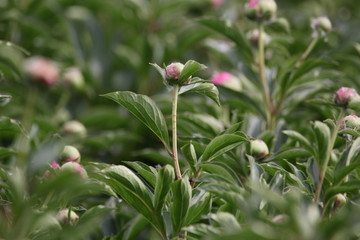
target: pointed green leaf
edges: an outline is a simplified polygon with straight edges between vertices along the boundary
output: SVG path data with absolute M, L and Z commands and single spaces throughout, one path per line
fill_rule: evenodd
M 195 223 L 200 220 L 203 215 L 207 215 L 210 211 L 212 202 L 211 199 L 211 195 L 207 192 L 203 191 L 198 194 L 199 195 L 194 196 L 192 200 L 191 201 L 191 206 L 185 220 L 184 226 L 187 226 Z
M 311 153 L 308 151 L 302 148 L 291 148 L 279 152 L 269 158 L 266 159 L 267 163 L 269 161 L 274 161 L 283 159 L 287 160 L 297 158 L 303 158 L 311 156 Z
M 170 208 L 170 213 L 172 222 L 173 234 L 173 235 L 177 235 L 180 231 L 183 226 L 184 226 L 185 220 L 189 210 L 190 202 L 192 195 L 192 189 L 190 185 L 189 180 L 188 178 L 183 178 L 183 179 L 175 181 L 172 185 L 171 187 L 173 195 L 173 203 Z
M 158 174 L 156 178 L 156 183 L 154 195 L 154 209 L 160 212 L 161 212 L 166 200 L 168 192 L 170 191 L 171 184 L 172 184 L 175 178 L 174 169 L 171 165 L 167 165 L 166 166 L 160 169 Z
M 4 106 L 9 103 L 12 97 L 13 96 L 0 94 L 0 106 Z
M 163 143 L 166 149 L 169 151 L 171 150 L 169 142 L 168 129 L 166 124 L 165 119 L 162 113 L 153 100 L 148 97 L 144 95 L 136 94 L 132 92 L 125 91 L 123 92 L 115 92 L 101 95 L 112 100 L 116 102 L 121 105 L 127 109 L 137 118 L 147 126 Z
M 187 85 L 180 88 L 180 90 L 179 94 L 187 93 L 191 93 L 192 92 L 201 94 L 208 97 L 213 100 L 216 104 L 220 106 L 219 93 L 219 92 L 215 85 L 211 83 L 194 83 L 196 84 Z
M 330 134 L 331 136 L 330 130 L 327 124 L 324 123 L 319 121 L 315 121 L 314 126 L 314 130 L 317 144 L 318 148 L 317 155 L 318 153 L 317 158 L 319 162 L 319 165 L 322 165 L 322 162 L 327 151 L 329 151 L 328 146 L 329 146 Z
M 242 136 L 235 134 L 226 134 L 215 137 L 209 144 L 208 144 L 202 156 L 202 161 L 209 161 L 233 149 L 238 146 L 247 141 L 247 139 L 243 136 Z
M 179 81 L 182 83 L 187 81 L 193 74 L 199 70 L 207 68 L 206 67 L 206 66 L 195 61 L 191 60 L 190 60 L 186 62 L 179 78 Z
M 155 186 L 156 181 L 156 177 L 157 173 L 156 169 L 141 162 L 134 162 L 124 161 L 125 164 L 129 166 L 135 170 L 147 181 L 153 186 Z
M 194 173 L 197 171 L 196 165 L 197 163 L 197 157 L 195 149 L 193 144 L 191 143 L 184 145 L 181 149 L 182 152 L 185 157 L 185 158 L 189 164 L 190 167 Z
M 308 139 L 303 136 L 303 135 L 298 132 L 291 130 L 286 130 L 282 132 L 289 137 L 299 142 L 302 147 L 303 147 L 310 152 L 313 153 L 313 147 Z

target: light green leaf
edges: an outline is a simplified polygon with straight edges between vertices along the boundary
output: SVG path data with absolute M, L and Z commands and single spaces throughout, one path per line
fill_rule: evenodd
M 154 209 L 160 212 L 161 212 L 167 198 L 168 193 L 170 190 L 171 185 L 173 182 L 175 178 L 174 169 L 171 165 L 167 165 L 166 166 L 160 169 L 156 178 L 156 183 L 154 195 Z
M 243 143 L 247 141 L 247 139 L 243 136 L 242 136 L 235 134 L 226 134 L 215 137 L 209 144 L 208 144 L 202 156 L 202 161 L 209 161 L 235 148 Z
M 185 220 L 184 226 L 187 226 L 195 223 L 200 220 L 202 216 L 207 214 L 210 212 L 212 201 L 211 196 L 208 192 L 202 191 L 191 199 L 191 206 Z
M 190 92 L 197 93 L 198 93 L 208 97 L 213 100 L 216 104 L 220 106 L 219 93 L 219 92 L 215 85 L 211 83 L 194 83 L 196 84 L 187 85 L 180 88 L 179 94 L 188 93 L 192 93 Z
M 266 159 L 267 163 L 269 161 L 274 161 L 283 159 L 287 160 L 297 158 L 303 158 L 311 156 L 311 153 L 308 151 L 302 148 L 291 148 L 279 152 L 269 158 Z
M 331 135 L 330 130 L 327 124 L 324 123 L 319 121 L 315 121 L 314 126 L 314 132 L 316 137 L 317 147 L 318 145 L 317 157 L 320 166 L 322 165 L 322 161 L 323 161 L 327 151 L 329 151 L 328 147 L 329 143 L 330 135 Z
M 189 210 L 190 202 L 192 195 L 192 189 L 190 185 L 189 180 L 188 178 L 184 178 L 174 182 L 171 187 L 173 195 L 173 203 L 170 208 L 170 213 L 172 222 L 173 234 L 173 235 L 177 235 L 180 231 L 183 226 L 184 226 L 185 220 Z
M 165 119 L 162 113 L 153 100 L 148 97 L 144 95 L 136 94 L 132 92 L 125 91 L 123 92 L 115 92 L 101 95 L 112 100 L 116 102 L 121 105 L 127 109 L 137 118 L 147 126 L 163 143 L 166 149 L 169 151 L 171 150 L 169 140 L 168 130 Z
M 197 157 L 195 149 L 193 144 L 191 143 L 184 145 L 181 149 L 182 152 L 185 157 L 185 158 L 189 164 L 190 167 L 194 173 L 197 171 L 196 165 L 197 163 Z
M 303 136 L 303 135 L 298 132 L 291 130 L 286 130 L 282 132 L 289 137 L 299 142 L 302 147 L 303 147 L 310 152 L 313 153 L 313 147 L 308 139 Z
M 193 74 L 199 70 L 207 68 L 206 67 L 206 66 L 195 61 L 191 60 L 190 60 L 186 62 L 179 78 L 179 81 L 182 83 L 186 82 Z

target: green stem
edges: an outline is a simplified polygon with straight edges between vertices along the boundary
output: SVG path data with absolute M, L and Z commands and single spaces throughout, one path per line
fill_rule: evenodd
M 270 130 L 274 129 L 273 128 L 273 118 L 272 109 L 273 109 L 271 101 L 265 73 L 265 58 L 264 41 L 263 36 L 264 28 L 263 23 L 259 23 L 259 39 L 258 44 L 259 72 L 259 76 L 262 89 L 263 97 L 265 101 L 266 114 L 266 118 L 267 128 Z
M 320 38 L 313 38 L 312 40 L 305 51 L 297 61 L 295 65 L 295 67 L 299 67 L 301 64 L 308 56 L 312 51 L 319 39 Z
M 179 86 L 174 84 L 173 89 L 172 109 L 172 155 L 174 162 L 174 166 L 177 179 L 182 179 L 181 171 L 180 170 L 178 157 L 177 142 L 177 106 L 178 98 Z
M 323 164 L 320 169 L 319 182 L 316 189 L 314 201 L 317 203 L 319 202 L 321 192 L 326 173 L 331 155 L 335 142 L 337 135 L 339 130 L 340 124 L 345 114 L 345 109 L 341 108 L 340 112 L 337 119 L 335 129 L 333 129 L 331 137 L 329 142 L 328 147 L 324 160 Z

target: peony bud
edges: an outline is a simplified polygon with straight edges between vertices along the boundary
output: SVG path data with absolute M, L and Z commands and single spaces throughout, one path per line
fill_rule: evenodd
M 68 162 L 64 164 L 63 164 L 60 169 L 61 172 L 69 172 L 78 174 L 84 179 L 86 179 L 88 176 L 86 171 L 83 167 L 83 166 L 76 162 Z
M 66 122 L 63 127 L 63 132 L 68 135 L 74 135 L 81 138 L 85 137 L 87 133 L 86 129 L 83 124 L 78 121 L 74 120 L 71 120 L 71 121 Z
M 250 31 L 249 31 L 246 36 L 247 38 L 254 47 L 257 47 L 258 45 L 260 34 L 258 33 L 260 33 L 258 29 L 254 29 Z M 271 40 L 271 38 L 267 33 L 263 32 L 262 33 L 261 35 L 265 46 L 269 44 Z
M 78 222 L 79 218 L 79 216 L 73 211 L 71 209 L 69 214 L 69 209 L 62 209 L 64 210 L 60 210 L 56 215 L 56 219 L 60 222 L 59 223 L 63 225 L 66 224 L 74 225 Z M 70 220 L 69 218 L 70 216 Z
M 359 97 L 359 96 L 356 90 L 352 88 L 342 87 L 337 91 L 336 90 L 335 97 L 335 104 L 339 105 L 340 106 L 347 106 L 351 100 L 352 100 Z
M 24 64 L 24 70 L 27 76 L 33 81 L 47 86 L 51 86 L 55 85 L 58 81 L 59 77 L 59 72 L 57 67 L 49 60 L 43 57 L 33 57 L 28 59 L 27 59 Z
M 353 114 L 352 114 L 343 118 L 343 119 L 340 125 L 340 129 L 343 129 L 348 128 L 356 130 L 360 130 L 360 119 L 357 115 Z
M 330 21 L 327 17 L 321 16 L 322 17 L 315 18 L 311 20 L 311 26 L 314 31 L 323 32 L 330 32 L 332 29 L 332 25 Z
M 250 154 L 254 157 L 258 158 L 262 158 L 268 155 L 269 151 L 267 146 L 265 142 L 260 139 L 255 139 L 250 142 Z
M 72 146 L 66 145 L 68 146 L 65 146 L 61 155 L 61 161 L 66 162 L 77 162 L 79 163 L 81 158 L 80 151 L 79 153 L 78 149 Z
M 271 19 L 275 16 L 277 9 L 277 5 L 275 1 L 273 0 L 250 0 L 245 6 L 245 13 L 247 17 L 251 20 L 256 21 L 266 21 Z
M 345 204 L 347 202 L 346 197 L 342 194 L 338 193 L 337 195 L 336 193 L 335 199 L 333 205 L 334 209 Z
M 182 63 L 176 62 L 174 63 L 172 63 L 165 68 L 166 78 L 168 81 L 170 85 L 175 84 L 179 83 L 177 82 L 181 74 L 182 69 L 183 71 L 184 66 Z
M 227 72 L 219 72 L 215 74 L 214 74 L 211 79 L 212 83 L 223 86 L 236 91 L 240 91 L 242 89 L 240 81 L 234 76 L 231 73 Z
M 73 87 L 78 90 L 82 90 L 83 89 L 85 84 L 83 76 L 79 68 L 75 67 L 73 67 L 66 70 L 63 77 L 64 79 L 65 84 L 66 84 Z
M 57 169 L 61 168 L 60 167 L 60 165 L 55 161 L 53 161 L 50 165 L 51 168 L 56 170 Z M 44 172 L 44 177 L 47 178 L 49 178 L 53 176 L 53 173 L 51 171 L 47 170 Z

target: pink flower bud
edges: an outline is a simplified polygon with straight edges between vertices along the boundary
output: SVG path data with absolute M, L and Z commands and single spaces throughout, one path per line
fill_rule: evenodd
M 262 158 L 268 155 L 269 151 L 267 146 L 265 142 L 260 139 L 255 139 L 250 142 L 250 154 L 254 157 L 258 158 Z
M 343 118 L 340 124 L 340 129 L 344 129 L 348 128 L 356 130 L 360 130 L 360 118 L 356 115 L 354 113 Z
M 88 176 L 86 171 L 83 167 L 83 166 L 76 162 L 68 162 L 64 164 L 63 164 L 60 169 L 61 172 L 68 172 L 78 174 L 82 177 L 80 178 L 86 179 Z
M 66 122 L 63 127 L 63 132 L 68 135 L 72 135 L 83 138 L 84 137 L 85 137 L 87 133 L 86 129 L 83 124 L 78 121 L 74 120 L 73 120 Z
M 240 91 L 242 87 L 240 81 L 234 76 L 231 73 L 227 72 L 218 72 L 213 75 L 211 80 L 213 84 L 221 85 L 228 88 L 232 89 L 236 91 Z
M 59 72 L 57 67 L 49 60 L 43 57 L 34 57 L 27 59 L 24 64 L 24 70 L 28 77 L 35 82 L 46 85 L 47 86 L 51 86 L 55 85 L 58 81 L 59 77 Z
M 53 161 L 50 165 L 51 168 L 55 170 L 60 168 L 60 165 L 55 161 Z M 51 171 L 47 170 L 44 172 L 44 177 L 47 178 L 49 178 L 53 176 L 53 173 Z
M 245 13 L 247 17 L 251 20 L 258 21 L 266 21 L 272 19 L 276 14 L 277 9 L 277 5 L 275 1 L 273 0 L 250 0 L 245 6 Z
M 65 146 L 61 155 L 61 160 L 64 162 L 77 162 L 79 163 L 81 158 L 80 151 L 79 153 L 78 149 L 72 146 L 66 145 L 68 146 Z
M 181 74 L 182 69 L 183 71 L 184 65 L 182 63 L 176 62 L 174 63 L 172 63 L 166 67 L 165 71 L 166 73 L 166 78 L 169 80 L 178 80 Z
M 342 87 L 337 91 L 336 90 L 335 97 L 335 103 L 340 106 L 347 106 L 349 102 L 353 99 L 358 97 L 358 94 L 356 90 L 352 88 Z
M 78 90 L 82 90 L 83 89 L 85 84 L 83 76 L 79 68 L 75 67 L 73 67 L 66 70 L 63 77 L 65 84 L 66 84 L 73 87 Z
M 56 215 L 56 219 L 60 222 L 59 223 L 63 225 L 66 224 L 74 225 L 78 222 L 79 218 L 79 217 L 74 211 L 70 211 L 70 213 L 69 214 L 69 209 L 62 209 L 64 210 L 60 210 Z M 70 220 L 69 218 L 70 216 Z

